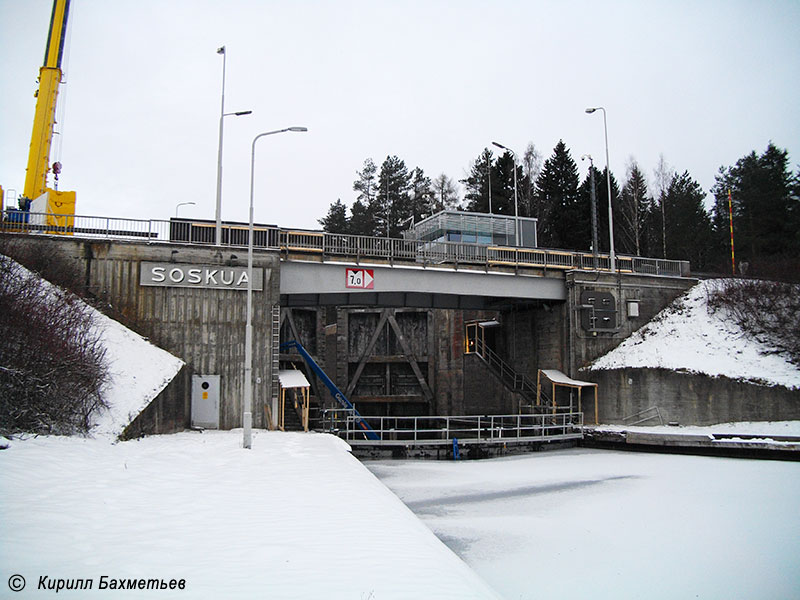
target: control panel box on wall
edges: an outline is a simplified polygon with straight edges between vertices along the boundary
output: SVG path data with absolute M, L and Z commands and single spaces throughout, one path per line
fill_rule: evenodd
M 219 429 L 220 385 L 220 375 L 192 375 L 192 393 L 191 416 L 192 426 L 202 428 L 215 429 Z
M 614 331 L 617 327 L 617 318 L 616 301 L 614 296 L 611 292 L 607 292 L 592 290 L 583 290 L 580 297 L 581 323 L 584 330 L 591 331 Z

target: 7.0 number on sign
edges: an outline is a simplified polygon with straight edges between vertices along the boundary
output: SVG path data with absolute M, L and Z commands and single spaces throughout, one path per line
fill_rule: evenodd
M 348 268 L 346 271 L 346 288 L 370 289 L 374 289 L 374 270 L 370 269 L 352 269 Z

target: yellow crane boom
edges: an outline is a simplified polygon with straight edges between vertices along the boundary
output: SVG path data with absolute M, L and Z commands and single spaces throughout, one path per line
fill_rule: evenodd
M 48 193 L 42 212 L 48 213 L 48 224 L 66 226 L 66 219 L 58 219 L 56 215 L 73 215 L 75 211 L 75 192 L 61 192 L 47 188 L 47 176 L 50 170 L 49 160 L 54 127 L 57 98 L 62 76 L 61 64 L 63 55 L 69 11 L 70 0 L 54 0 L 44 62 L 39 72 L 39 86 L 35 95 L 37 99 L 30 147 L 29 151 L 23 196 L 32 201 L 39 199 L 43 194 Z

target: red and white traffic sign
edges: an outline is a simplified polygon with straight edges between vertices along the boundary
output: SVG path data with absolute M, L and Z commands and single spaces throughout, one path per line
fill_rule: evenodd
M 374 269 L 364 269 L 346 268 L 346 287 L 349 288 L 370 289 L 374 289 Z

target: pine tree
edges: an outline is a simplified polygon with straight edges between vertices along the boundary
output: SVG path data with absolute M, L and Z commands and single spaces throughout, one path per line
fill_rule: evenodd
M 362 202 L 365 205 L 370 205 L 374 202 L 376 193 L 376 179 L 377 167 L 371 158 L 367 158 L 364 162 L 362 170 L 357 172 L 357 178 L 353 185 L 353 190 L 358 192 L 357 200 Z
M 581 219 L 578 194 L 579 177 L 577 166 L 564 143 L 561 139 L 554 149 L 552 156 L 545 161 L 536 183 L 536 193 L 541 201 L 539 228 L 539 237 L 540 245 L 544 246 L 565 248 L 578 243 L 575 223 Z
M 330 205 L 327 215 L 323 218 L 318 220 L 324 231 L 331 233 L 337 233 L 346 234 L 350 232 L 350 226 L 347 214 L 347 207 L 341 201 L 341 199 L 336 199 L 338 200 Z
M 391 237 L 398 237 L 403 228 L 403 223 L 411 217 L 412 211 L 409 192 L 411 179 L 404 161 L 395 156 L 387 156 L 380 169 L 375 201 L 375 214 L 379 227 L 380 235 Z

